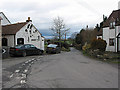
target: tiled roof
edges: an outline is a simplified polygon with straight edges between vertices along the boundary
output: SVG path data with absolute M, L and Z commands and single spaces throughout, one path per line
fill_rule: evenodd
M 116 23 L 115 25 L 117 26 L 120 25 L 120 9 L 118 10 L 113 11 L 109 17 L 106 21 L 105 23 L 104 21 L 103 28 L 105 27 L 109 27 L 109 25 L 112 19 L 113 20 L 114 19 Z
M 23 22 L 21 23 L 11 24 L 2 26 L 2 33 L 3 35 L 7 35 L 16 34 L 23 26 L 27 24 L 27 22 Z

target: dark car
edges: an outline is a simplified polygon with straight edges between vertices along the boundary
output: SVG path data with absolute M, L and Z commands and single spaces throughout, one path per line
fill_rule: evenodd
M 31 44 L 26 44 L 22 45 L 18 45 L 14 47 L 10 47 L 10 51 L 9 52 L 10 56 L 23 56 L 24 57 L 28 55 L 39 55 L 43 54 L 43 50 L 38 49 L 38 48 Z
M 46 53 L 60 53 L 61 51 L 60 47 L 58 45 L 54 44 L 49 44 L 46 49 Z

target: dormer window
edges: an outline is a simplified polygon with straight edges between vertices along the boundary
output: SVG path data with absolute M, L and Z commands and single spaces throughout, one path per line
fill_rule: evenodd
M 115 22 L 111 22 L 110 25 L 110 29 L 115 29 Z

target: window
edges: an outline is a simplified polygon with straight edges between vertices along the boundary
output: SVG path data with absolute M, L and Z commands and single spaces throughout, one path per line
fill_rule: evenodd
M 30 29 L 29 33 L 30 31 L 30 35 L 32 33 Z
M 30 23 L 27 27 L 27 30 L 30 26 Z
M 32 26 L 31 24 L 30 29 L 32 29 L 33 24 Z
M 115 27 L 115 22 L 111 22 L 110 25 L 110 29 L 114 29 Z
M 29 36 L 28 38 L 28 43 L 29 41 Z
M 26 48 L 30 48 L 30 45 L 25 45 L 24 47 Z
M 27 29 L 25 29 L 25 32 L 27 32 Z
M 110 38 L 109 40 L 109 44 L 110 46 L 114 46 L 115 41 L 114 38 Z
M 38 36 L 38 40 L 40 40 L 40 36 Z
M 33 45 L 31 45 L 31 48 L 35 48 L 35 46 Z

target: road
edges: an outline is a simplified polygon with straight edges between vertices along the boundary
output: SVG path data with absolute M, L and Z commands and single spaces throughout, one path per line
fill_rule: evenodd
M 89 58 L 82 55 L 82 53 L 77 50 L 73 48 L 72 47 L 70 52 L 63 52 L 59 54 L 49 55 L 36 56 L 20 57 L 12 58 L 7 60 L 3 60 L 3 88 L 118 88 L 118 70 L 117 65 L 115 66 L 101 61 L 93 60 Z

